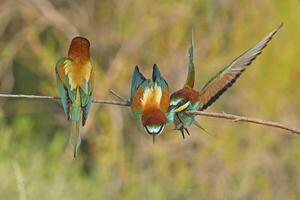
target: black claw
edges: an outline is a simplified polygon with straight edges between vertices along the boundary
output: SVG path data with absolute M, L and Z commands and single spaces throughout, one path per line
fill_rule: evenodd
M 184 130 L 182 129 L 180 129 L 183 139 L 185 139 L 185 137 Z
M 184 129 L 187 133 L 190 137 L 190 134 L 187 128 L 184 128 Z

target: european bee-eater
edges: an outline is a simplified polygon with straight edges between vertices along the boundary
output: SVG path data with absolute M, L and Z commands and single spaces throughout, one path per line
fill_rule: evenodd
M 163 130 L 167 122 L 167 116 L 169 105 L 169 93 L 168 84 L 162 76 L 157 65 L 153 65 L 152 79 L 146 79 L 143 75 L 139 70 L 138 66 L 135 67 L 132 78 L 131 89 L 131 96 L 130 100 L 131 104 L 131 108 L 135 116 L 141 119 L 142 124 L 146 132 L 151 135 L 153 139 L 153 144 L 155 141 L 155 137 L 160 134 Z
M 93 97 L 93 71 L 92 66 L 90 60 L 90 52 L 89 54 L 90 42 L 86 38 L 80 37 L 74 37 L 71 42 L 68 53 L 68 56 L 60 59 L 57 63 L 55 67 L 56 77 L 57 86 L 60 94 L 62 104 L 67 120 L 71 120 L 72 124 L 70 138 L 70 142 L 73 146 L 73 151 L 74 157 L 76 157 L 78 148 L 80 144 L 81 139 L 79 131 L 80 124 L 80 120 L 82 120 L 82 126 L 84 126 L 86 122 L 92 101 Z
M 282 26 L 282 24 L 270 33 L 253 47 L 249 49 L 235 59 L 228 65 L 216 74 L 213 78 L 209 80 L 199 92 L 194 89 L 193 90 L 195 78 L 195 72 L 193 60 L 193 33 L 191 40 L 191 45 L 189 49 L 189 56 L 188 73 L 186 82 L 183 88 L 173 93 L 170 98 L 170 105 L 169 110 L 171 118 L 171 121 L 173 121 L 176 130 L 180 130 L 184 139 L 184 131 L 189 135 L 188 127 L 193 123 L 197 126 L 203 129 L 198 123 L 195 119 L 195 115 L 186 114 L 185 111 L 196 110 L 204 110 L 216 101 L 227 89 L 233 85 L 238 78 L 252 62 L 262 51 L 265 48 L 272 38 Z

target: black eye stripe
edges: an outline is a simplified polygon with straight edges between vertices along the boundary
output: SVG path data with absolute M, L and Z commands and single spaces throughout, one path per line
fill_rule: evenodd
M 183 106 L 184 105 L 188 102 L 190 101 L 187 99 L 180 101 L 177 105 L 177 107 Z

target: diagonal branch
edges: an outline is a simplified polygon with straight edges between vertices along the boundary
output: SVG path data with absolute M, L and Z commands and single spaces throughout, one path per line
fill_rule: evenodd
M 256 118 L 234 115 L 233 114 L 221 113 L 206 112 L 200 111 L 186 111 L 186 113 L 195 115 L 199 115 L 214 118 L 219 118 L 233 121 L 234 122 L 245 122 L 257 124 L 265 126 L 273 127 L 289 131 L 298 135 L 300 135 L 300 129 L 288 126 L 280 123 L 268 121 Z M 0 94 L 0 98 L 17 98 L 38 99 L 42 99 L 59 100 L 60 98 L 61 97 L 51 96 L 30 95 L 18 94 Z M 123 97 L 121 98 L 125 100 L 120 101 L 108 100 L 93 100 L 93 103 L 106 104 L 111 105 L 126 106 L 130 106 L 130 102 Z
M 219 118 L 233 121 L 234 122 L 247 122 L 261 125 L 266 126 L 273 127 L 289 131 L 298 135 L 300 135 L 300 129 L 292 127 L 275 122 L 269 121 L 264 120 L 256 118 L 241 116 L 231 114 L 223 113 L 204 112 L 202 111 L 187 111 L 187 113 L 191 114 L 198 115 L 215 118 Z
M 116 97 L 120 100 L 126 102 L 128 102 L 128 100 L 117 93 L 113 90 L 110 90 L 110 93 Z

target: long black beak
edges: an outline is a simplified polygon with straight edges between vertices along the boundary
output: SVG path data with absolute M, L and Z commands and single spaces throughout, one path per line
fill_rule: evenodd
M 155 144 L 155 140 L 156 134 L 154 133 L 152 133 L 153 144 Z

